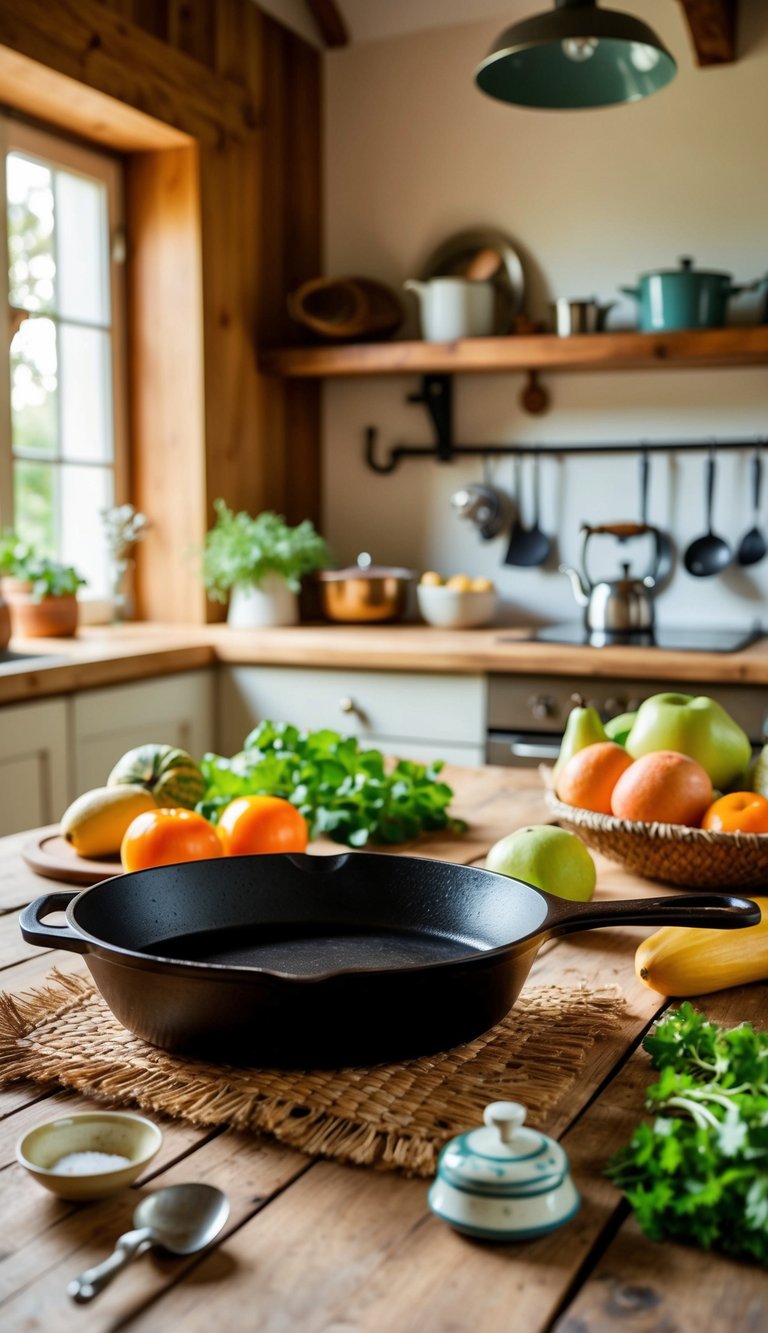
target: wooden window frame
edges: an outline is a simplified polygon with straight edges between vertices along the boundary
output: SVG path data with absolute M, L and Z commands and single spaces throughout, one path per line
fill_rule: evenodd
M 18 153 L 103 182 L 107 190 L 109 249 L 111 382 L 112 452 L 112 467 L 114 504 L 124 503 L 129 494 L 129 466 L 127 400 L 126 315 L 124 264 L 115 260 L 115 242 L 125 230 L 125 217 L 122 163 L 105 149 L 80 144 L 50 128 L 40 126 L 0 112 L 0 161 L 3 165 L 8 154 Z M 13 494 L 13 461 L 10 401 L 10 375 L 5 373 L 0 388 L 0 434 L 4 437 L 0 449 L 0 525 L 9 526 L 13 523 L 12 501 L 4 498 Z M 7 232 L 0 226 L 0 261 L 3 276 L 8 274 Z M 7 214 L 5 172 L 0 169 L 0 220 Z M 8 295 L 7 277 L 0 277 L 0 294 Z

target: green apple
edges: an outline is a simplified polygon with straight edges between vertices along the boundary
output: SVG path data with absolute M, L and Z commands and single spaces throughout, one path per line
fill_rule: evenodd
M 559 753 L 553 769 L 552 777 L 555 787 L 563 767 L 574 754 L 594 743 L 605 741 L 607 737 L 599 714 L 593 706 L 576 706 L 571 711 L 567 720 Z
M 501 839 L 490 849 L 486 861 L 487 869 L 521 880 L 556 896 L 576 901 L 588 901 L 593 897 L 596 881 L 595 864 L 588 850 L 576 834 L 552 825 L 535 825 L 521 828 Z
M 637 717 L 636 711 L 623 713 L 608 720 L 605 724 L 605 730 L 607 738 L 625 747 L 629 734 Z
M 721 705 L 709 697 L 670 693 L 653 695 L 642 703 L 626 742 L 626 749 L 633 759 L 655 751 L 670 750 L 685 754 L 699 763 L 709 775 L 714 787 L 724 790 L 748 765 L 751 755 L 751 745 L 746 733 Z

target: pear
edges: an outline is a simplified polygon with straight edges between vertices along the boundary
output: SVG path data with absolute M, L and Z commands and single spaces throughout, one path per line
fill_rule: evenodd
M 553 784 L 556 788 L 560 773 L 565 765 L 574 754 L 592 744 L 609 740 L 597 709 L 592 706 L 576 706 L 571 711 L 568 717 L 559 753 L 552 772 Z

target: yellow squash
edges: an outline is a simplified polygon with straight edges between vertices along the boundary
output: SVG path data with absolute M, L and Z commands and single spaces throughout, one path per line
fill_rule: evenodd
M 705 929 L 681 927 L 664 927 L 643 942 L 636 951 L 635 968 L 638 978 L 650 988 L 666 996 L 684 997 L 704 994 L 761 980 L 768 980 L 768 898 L 753 897 L 753 901 L 761 908 L 762 920 L 758 925 L 741 929 Z

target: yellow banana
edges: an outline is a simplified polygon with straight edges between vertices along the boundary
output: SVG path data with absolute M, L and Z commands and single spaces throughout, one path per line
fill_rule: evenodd
M 118 854 L 125 831 L 138 814 L 158 808 L 154 799 L 143 786 L 127 785 L 96 788 L 81 795 L 66 810 L 60 821 L 62 835 L 80 856 L 94 858 Z

